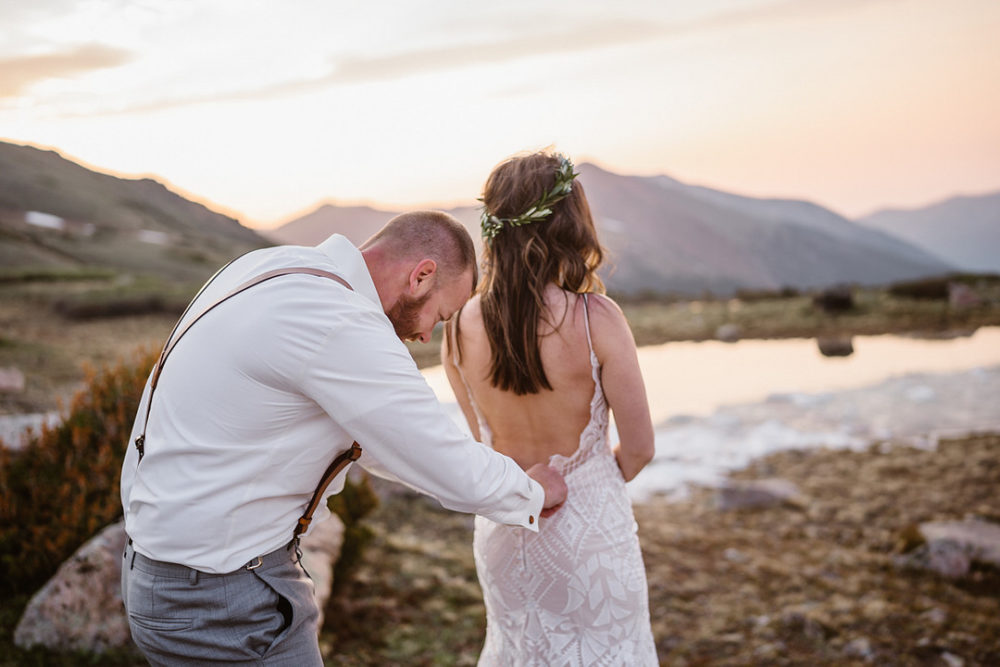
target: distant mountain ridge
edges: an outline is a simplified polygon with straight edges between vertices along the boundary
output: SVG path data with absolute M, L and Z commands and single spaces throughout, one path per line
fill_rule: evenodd
M 0 141 L 0 263 L 5 271 L 39 267 L 71 269 L 85 267 L 109 268 L 130 273 L 152 274 L 173 279 L 194 280 L 203 278 L 228 259 L 249 249 L 266 246 L 272 243 L 234 219 L 192 202 L 151 179 L 125 179 L 93 171 L 66 159 L 55 152 Z
M 882 230 L 855 223 L 811 202 L 747 197 L 684 183 L 667 176 L 622 176 L 587 163 L 579 165 L 580 181 L 588 195 L 601 239 L 608 251 L 608 264 L 602 271 L 609 289 L 620 294 L 698 294 L 707 291 L 722 295 L 741 289 L 813 288 L 839 283 L 878 284 L 951 272 L 957 265 Z M 111 268 L 121 272 L 154 274 L 174 280 L 202 279 L 227 260 L 247 250 L 279 242 L 313 245 L 337 231 L 359 245 L 397 213 L 368 207 L 325 205 L 262 235 L 149 179 L 123 179 L 89 170 L 51 151 L 0 142 L 0 272 L 39 268 Z M 481 250 L 478 206 L 465 206 L 448 210 L 465 225 Z M 976 234 L 988 239 L 997 226 L 987 217 Z M 995 242 L 980 242 L 980 247 L 996 248 Z M 990 210 L 992 199 L 975 208 Z
M 978 195 L 957 196 L 929 206 L 914 210 L 885 209 L 859 219 L 860 223 L 901 238 L 934 254 L 964 271 L 1000 273 L 1000 192 Z
M 880 284 L 953 271 L 948 263 L 902 240 L 858 224 L 811 202 L 752 198 L 686 184 L 666 176 L 643 177 L 618 175 L 586 162 L 578 167 L 609 262 L 603 274 L 609 289 L 623 294 L 656 293 L 698 294 L 707 291 L 724 295 L 738 289 L 814 288 L 840 283 Z M 333 232 L 343 233 L 357 243 L 375 232 L 396 213 L 365 207 L 339 207 L 330 204 L 268 232 L 268 236 L 284 243 L 316 244 Z M 447 210 L 467 227 L 479 245 L 478 208 L 470 206 Z

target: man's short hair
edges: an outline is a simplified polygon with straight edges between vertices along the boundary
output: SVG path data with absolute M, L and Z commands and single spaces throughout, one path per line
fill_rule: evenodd
M 474 245 L 467 229 L 454 217 L 441 211 L 419 210 L 400 214 L 391 219 L 384 227 L 364 243 L 362 247 L 380 243 L 388 244 L 395 253 L 408 258 L 416 259 L 431 258 L 437 263 L 443 279 L 448 280 L 456 279 L 467 271 L 472 270 L 474 289 L 478 281 L 478 271 Z

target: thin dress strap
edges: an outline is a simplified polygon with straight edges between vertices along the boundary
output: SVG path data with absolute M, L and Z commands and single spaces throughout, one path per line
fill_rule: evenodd
M 458 344 L 459 328 L 458 324 L 462 309 L 461 307 L 454 317 L 452 327 L 452 362 L 456 369 L 465 388 L 467 396 L 476 418 L 479 429 L 479 440 L 487 444 L 491 444 L 492 435 L 478 406 L 472 394 L 471 389 L 463 370 L 459 362 L 458 349 Z
M 591 332 L 589 322 L 589 294 L 585 293 L 583 295 L 582 294 L 585 312 L 585 326 L 588 343 L 588 345 L 592 366 L 596 366 L 597 361 L 595 352 L 593 346 Z

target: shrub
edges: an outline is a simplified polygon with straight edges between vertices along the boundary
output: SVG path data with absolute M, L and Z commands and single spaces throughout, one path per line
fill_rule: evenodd
M 99 371 L 88 369 L 84 388 L 74 396 L 63 422 L 31 437 L 23 448 L 14 451 L 0 446 L 0 596 L 28 594 L 38 589 L 75 550 L 101 529 L 122 516 L 119 487 L 121 468 L 145 381 L 159 354 L 158 350 L 144 350 L 133 359 Z M 328 505 L 345 523 L 344 544 L 335 571 L 335 582 L 344 576 L 359 559 L 364 546 L 371 538 L 371 531 L 359 521 L 379 503 L 366 474 L 356 480 L 349 478 L 343 492 L 332 497 Z
M 792 298 L 799 296 L 799 292 L 796 288 L 787 286 L 777 290 L 757 289 L 738 289 L 735 293 L 735 298 L 748 303 L 772 300 L 778 300 Z
M 947 300 L 949 296 L 949 283 L 953 278 L 945 276 L 917 280 L 893 283 L 888 290 L 891 295 L 896 297 L 925 300 Z
M 827 288 L 813 297 L 813 304 L 825 313 L 830 314 L 844 313 L 853 309 L 855 305 L 853 294 L 853 289 L 847 285 L 839 285 Z
M 19 450 L 0 449 L 0 592 L 6 595 L 35 591 L 85 540 L 122 515 L 119 490 L 121 466 L 144 383 L 157 355 L 155 350 L 139 352 L 132 363 L 125 362 L 97 371 L 87 368 L 85 387 L 74 396 L 64 420 L 56 427 L 45 427 Z

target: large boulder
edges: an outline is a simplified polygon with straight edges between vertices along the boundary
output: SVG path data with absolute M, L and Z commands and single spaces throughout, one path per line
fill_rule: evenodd
M 126 539 L 123 521 L 107 527 L 77 550 L 30 600 L 15 630 L 14 643 L 23 648 L 39 645 L 58 651 L 80 650 L 98 654 L 113 648 L 130 648 L 132 644 L 120 594 L 120 580 L 122 557 Z M 339 555 L 343 536 L 343 522 L 335 515 L 324 521 L 316 523 L 308 537 L 302 539 L 303 565 L 315 582 L 317 602 L 322 613 L 331 592 L 333 567 Z
M 335 514 L 315 525 L 311 532 L 301 539 L 302 565 L 314 581 L 317 601 L 320 613 L 319 620 L 319 627 L 323 626 L 323 614 L 332 590 L 334 567 L 340 554 L 344 535 L 344 525 L 340 518 Z
M 928 522 L 917 526 L 919 539 L 908 541 L 909 552 L 894 557 L 894 563 L 901 568 L 930 570 L 946 578 L 955 579 L 963 577 L 969 573 L 972 564 L 977 562 L 1000 567 L 1000 524 L 979 520 Z
M 53 577 L 30 600 L 15 630 L 14 643 L 23 648 L 40 645 L 59 651 L 78 650 L 101 653 L 110 648 L 123 648 L 131 645 L 129 630 L 124 617 L 120 589 L 121 560 L 126 540 L 123 521 L 107 527 L 77 550 L 57 571 Z

